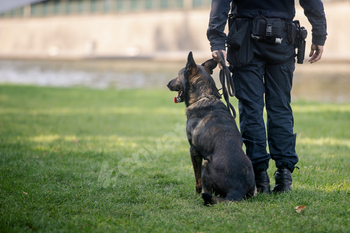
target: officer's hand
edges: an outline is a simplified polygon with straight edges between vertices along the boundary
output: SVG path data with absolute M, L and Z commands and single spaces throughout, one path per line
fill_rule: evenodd
M 310 57 L 309 62 L 312 63 L 316 62 L 321 59 L 323 51 L 323 46 L 314 44 L 312 44 L 311 49 L 309 56 Z
M 220 69 L 222 69 L 221 63 L 219 62 L 218 53 L 217 55 L 218 50 L 215 50 L 212 52 L 212 56 L 214 60 L 218 63 Z M 225 50 L 221 50 L 224 56 L 225 63 L 226 65 L 226 61 L 227 55 Z

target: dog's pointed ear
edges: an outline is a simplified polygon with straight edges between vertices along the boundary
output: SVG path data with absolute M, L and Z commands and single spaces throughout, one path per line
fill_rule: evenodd
M 188 55 L 187 62 L 185 70 L 186 71 L 186 75 L 187 77 L 193 74 L 197 73 L 198 69 L 198 67 L 195 62 L 193 58 L 192 52 L 191 51 Z
M 204 67 L 208 74 L 211 74 L 209 75 L 213 74 L 213 69 L 215 69 L 217 65 L 217 63 L 214 59 L 210 59 L 206 61 L 201 65 Z

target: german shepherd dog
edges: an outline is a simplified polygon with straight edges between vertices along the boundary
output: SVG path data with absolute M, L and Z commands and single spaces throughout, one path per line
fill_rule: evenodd
M 213 59 L 207 61 L 200 66 L 195 63 L 191 51 L 188 56 L 186 67 L 180 70 L 177 78 L 170 81 L 167 85 L 170 91 L 177 91 L 178 95 L 174 99 L 175 103 L 185 102 L 187 119 L 186 130 L 188 139 L 190 146 L 190 151 L 196 182 L 196 191 L 201 194 L 205 204 L 214 204 L 220 202 L 235 201 L 239 201 L 246 197 L 254 196 L 256 192 L 254 174 L 252 163 L 243 151 L 242 146 L 243 143 L 234 118 L 220 99 L 221 97 L 213 79 L 210 75 L 217 64 Z

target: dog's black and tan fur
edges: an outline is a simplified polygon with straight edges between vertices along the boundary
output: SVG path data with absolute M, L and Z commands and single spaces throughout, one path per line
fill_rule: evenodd
M 196 183 L 196 192 L 201 193 L 206 204 L 214 204 L 218 202 L 231 201 L 239 201 L 248 196 L 253 196 L 256 192 L 253 168 L 251 162 L 242 149 L 242 139 L 237 127 L 235 120 L 220 99 L 220 95 L 211 76 L 213 70 L 216 66 L 215 60 L 209 60 L 200 66 L 195 63 L 191 51 L 188 56 L 186 67 L 179 71 L 178 77 L 170 81 L 167 86 L 172 91 L 178 91 L 177 102 L 185 102 L 186 106 L 187 124 L 186 129 L 190 147 L 191 158 L 194 170 Z

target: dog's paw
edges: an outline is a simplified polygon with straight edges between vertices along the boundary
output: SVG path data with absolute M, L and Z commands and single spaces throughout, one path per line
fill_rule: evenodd
M 213 197 L 210 193 L 202 193 L 201 195 L 204 201 L 204 205 L 210 205 L 215 204 L 215 200 L 214 202 Z

